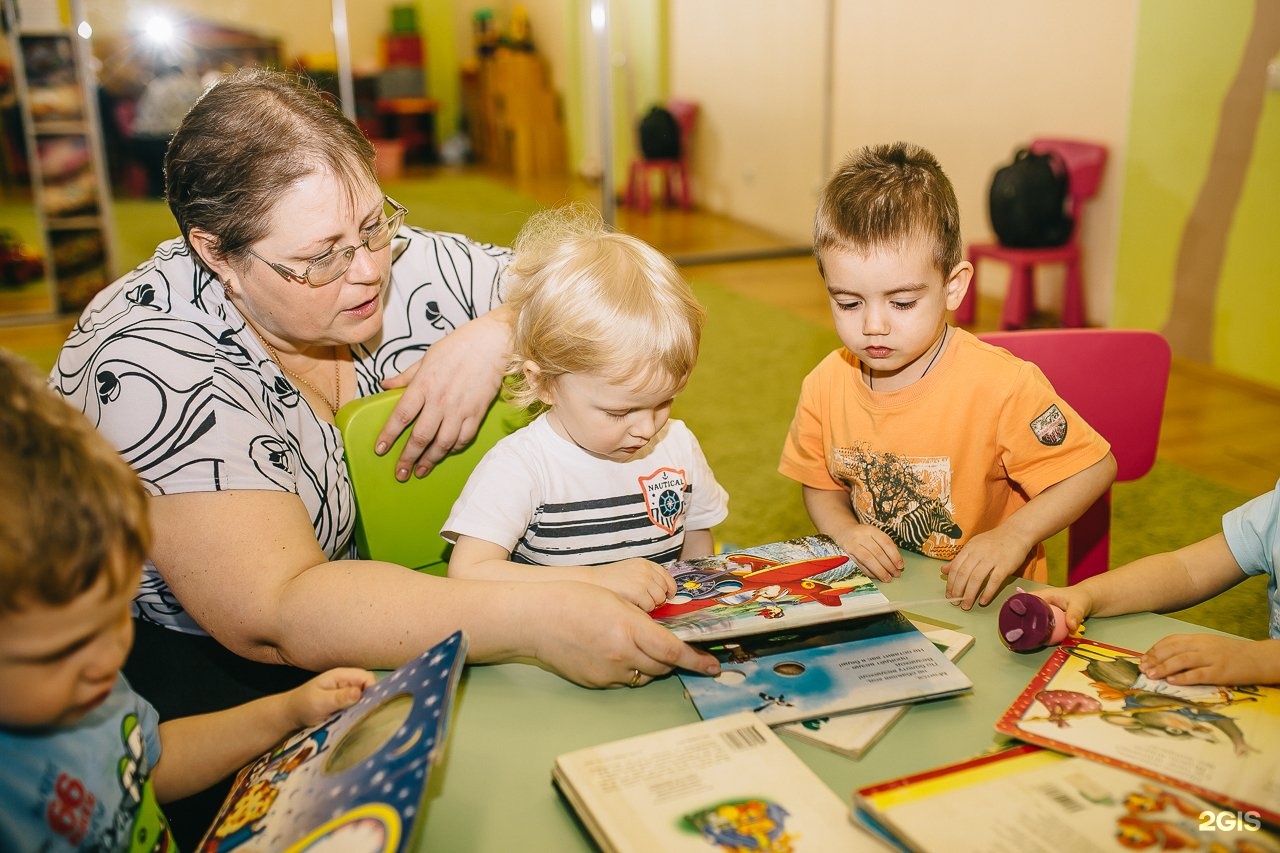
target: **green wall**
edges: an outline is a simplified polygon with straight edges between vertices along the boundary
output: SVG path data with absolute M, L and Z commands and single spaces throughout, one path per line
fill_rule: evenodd
M 1146 0 L 1140 8 L 1112 326 L 1166 329 L 1172 305 L 1181 245 L 1209 170 L 1226 96 L 1236 76 L 1254 18 L 1253 0 L 1225 0 L 1209 5 L 1196 0 Z M 1197 229 L 1225 229 L 1225 250 L 1214 296 L 1194 322 L 1208 324 L 1210 361 L 1221 370 L 1280 388 L 1280 226 L 1280 92 L 1265 89 L 1260 107 L 1256 99 L 1242 107 L 1261 110 L 1252 148 L 1248 151 L 1242 190 L 1231 213 L 1192 223 Z M 1206 277 L 1194 283 L 1211 291 L 1215 283 Z

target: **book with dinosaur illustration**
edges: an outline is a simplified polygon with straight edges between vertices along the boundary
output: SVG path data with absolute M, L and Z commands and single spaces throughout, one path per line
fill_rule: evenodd
M 320 724 L 292 735 L 239 773 L 228 796 L 198 849 L 203 853 L 223 853 L 234 850 L 335 850 L 385 853 L 414 849 L 424 821 L 419 820 L 431 768 L 442 751 L 452 702 L 465 658 L 465 636 L 459 631 L 370 686 L 357 702 Z
M 696 559 L 676 561 L 667 567 L 676 580 L 677 593 L 649 614 L 683 640 L 706 641 L 764 633 L 896 611 L 901 605 L 890 601 L 829 536 L 812 535 Z
M 716 677 L 682 670 L 678 676 L 700 716 L 706 719 L 746 710 L 754 712 L 765 724 L 774 725 L 951 696 L 972 690 L 972 681 L 904 615 L 896 611 L 853 619 L 799 627 L 767 634 L 752 634 L 723 640 L 691 642 L 719 659 L 722 671 Z
M 1053 651 L 1046 663 L 996 724 L 996 730 L 1018 739 L 1142 774 L 1163 784 L 1175 786 L 1241 814 L 1256 814 L 1269 823 L 1280 823 L 1280 686 L 1180 686 L 1146 678 L 1137 667 L 1141 653 L 1079 638 L 1069 638 Z
M 716 850 L 766 850 L 825 853 L 832 851 L 882 850 L 879 842 L 853 825 L 846 804 L 765 725 L 749 712 L 670 728 L 582 749 L 558 756 L 552 770 L 552 783 L 600 849 L 609 853 L 709 853 Z
M 884 733 L 909 710 L 908 703 L 892 706 L 835 715 L 823 716 L 781 725 L 776 730 L 789 736 L 856 759 L 861 757 Z M 924 636 L 950 660 L 955 661 L 974 644 L 974 636 L 947 629 L 918 618 L 911 618 L 912 623 L 923 632 Z
M 1161 785 L 1131 771 L 1023 743 L 998 752 L 858 789 L 854 794 L 854 814 L 859 821 L 907 850 L 955 853 L 1055 853 L 1065 850 L 1120 851 L 1139 849 L 1158 850 L 1247 851 L 1274 853 L 1280 850 L 1280 837 L 1268 829 L 1256 814 L 1229 811 L 1174 786 Z

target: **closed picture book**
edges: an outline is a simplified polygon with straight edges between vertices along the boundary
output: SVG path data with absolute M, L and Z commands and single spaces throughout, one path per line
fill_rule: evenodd
M 558 757 L 552 771 L 553 783 L 597 845 L 607 853 L 707 853 L 726 850 L 770 850 L 823 853 L 883 849 L 879 842 L 852 825 L 848 808 L 772 731 L 749 712 L 663 730 L 572 752 Z
M 786 735 L 853 758 L 859 758 L 896 722 L 908 711 L 910 705 L 899 705 L 817 718 L 780 725 L 776 730 Z M 924 636 L 950 660 L 955 661 L 973 645 L 973 636 L 937 626 L 921 619 L 912 619 L 912 623 L 923 632 Z
M 1021 740 L 1139 773 L 1161 784 L 1174 786 L 1235 812 L 1256 814 L 1266 821 L 1280 824 L 1280 686 L 1178 686 L 1144 677 L 1138 667 L 1139 652 L 1071 637 L 1052 652 L 1045 664 L 996 724 L 996 730 Z
M 1254 813 L 1230 811 L 1173 786 L 1163 785 L 1127 770 L 1025 744 L 1004 751 L 859 789 L 853 796 L 857 819 L 906 850 L 933 853 L 1055 853 L 1062 851 L 1174 850 L 1261 853 L 1280 850 L 1280 840 Z
M 767 726 L 954 695 L 972 689 L 972 681 L 906 617 L 896 611 L 839 622 L 811 625 L 768 634 L 755 634 L 712 642 L 696 641 L 692 644 L 713 654 L 721 662 L 721 673 L 715 677 L 683 671 L 678 674 L 699 715 L 705 719 L 745 710 L 754 712 Z
M 226 851 L 414 851 L 429 771 L 442 749 L 451 705 L 465 657 L 465 637 L 460 631 L 368 687 L 359 701 L 316 726 L 293 735 L 241 771 L 199 850 L 203 853 Z
M 782 630 L 894 611 L 902 605 L 890 601 L 829 536 L 813 535 L 690 560 L 675 561 L 669 567 L 678 588 L 673 597 L 649 614 L 682 639 L 707 641 Z

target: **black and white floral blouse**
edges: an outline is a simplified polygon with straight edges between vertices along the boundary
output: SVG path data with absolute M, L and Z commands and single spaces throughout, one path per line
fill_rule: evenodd
M 214 277 L 197 265 L 183 240 L 174 239 L 160 245 L 151 259 L 100 292 L 88 306 L 63 347 L 50 377 L 50 385 L 87 416 L 132 465 L 152 495 L 229 490 L 274 490 L 298 494 L 311 517 L 318 543 L 331 560 L 353 556 L 354 505 L 339 430 L 317 417 L 270 357 Z M 404 226 L 392 243 L 393 258 L 381 336 L 352 348 L 359 397 L 380 391 L 379 382 L 413 365 L 431 345 L 458 326 L 501 304 L 500 277 L 509 257 L 508 250 L 453 234 L 426 231 Z M 154 566 L 148 563 L 134 609 L 140 617 L 186 633 L 204 633 L 170 592 Z

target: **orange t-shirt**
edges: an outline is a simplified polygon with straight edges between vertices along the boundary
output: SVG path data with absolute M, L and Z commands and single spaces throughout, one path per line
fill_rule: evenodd
M 858 521 L 883 528 L 901 548 L 950 561 L 973 535 L 992 529 L 1042 491 L 1103 460 L 1111 446 L 1058 396 L 1039 368 L 956 328 L 944 353 L 926 375 L 906 388 L 884 392 L 871 391 L 862 380 L 859 359 L 844 347 L 831 353 L 806 377 L 778 468 L 782 474 L 814 489 L 847 491 Z M 1043 545 L 1037 545 L 1018 574 L 1036 581 L 1048 580 Z

